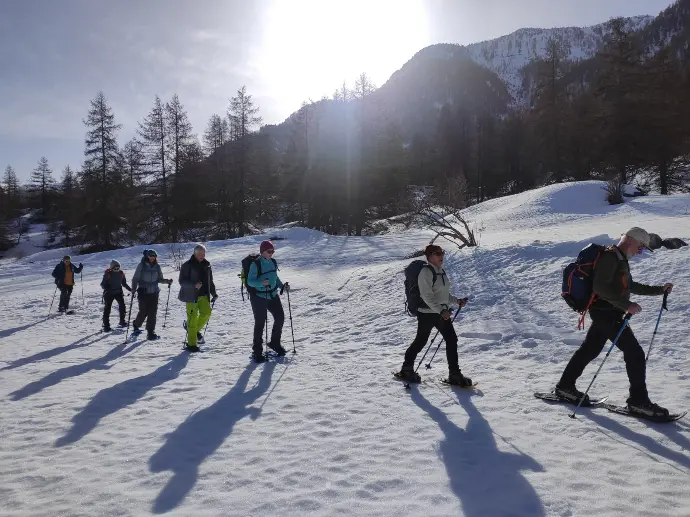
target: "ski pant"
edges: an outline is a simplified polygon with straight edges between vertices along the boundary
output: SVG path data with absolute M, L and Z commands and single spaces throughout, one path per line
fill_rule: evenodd
M 440 315 L 435 313 L 431 314 L 423 313 L 419 312 L 417 316 L 417 333 L 414 340 L 405 353 L 404 362 L 404 366 L 414 366 L 416 356 L 422 351 L 426 344 L 433 329 L 434 328 L 438 329 L 446 344 L 446 354 L 450 373 L 451 372 L 459 371 L 457 347 L 458 339 L 451 320 L 443 320 Z
M 211 308 L 209 298 L 208 296 L 199 296 L 196 302 L 190 302 L 186 303 L 187 331 L 188 346 L 197 346 L 197 334 L 207 323 L 211 315 Z
M 111 309 L 114 300 L 118 302 L 120 322 L 125 321 L 126 311 L 124 297 L 122 292 L 117 293 L 105 292 L 104 295 L 104 303 L 105 303 L 103 315 L 103 326 L 109 326 L 109 321 Z
M 576 381 L 582 374 L 586 366 L 600 354 L 608 340 L 614 340 L 623 324 L 623 313 L 611 310 L 595 310 L 589 310 L 592 323 L 582 344 L 571 358 L 562 375 L 559 385 L 564 387 L 574 386 Z M 617 342 L 617 347 L 622 351 L 630 384 L 630 398 L 636 402 L 644 402 L 649 400 L 646 385 L 646 367 L 644 351 L 637 341 L 631 328 L 627 326 Z
M 282 331 L 284 323 L 284 312 L 279 295 L 269 299 L 267 299 L 252 293 L 250 300 L 255 321 L 254 330 L 253 343 L 254 347 L 261 347 L 263 342 L 263 336 L 264 327 L 268 322 L 268 313 L 270 313 L 274 321 L 271 336 L 271 344 L 275 346 L 281 344 Z
M 137 329 L 140 328 L 145 318 L 147 321 L 146 328 L 148 333 L 153 333 L 155 330 L 159 293 L 148 294 L 148 293 L 141 294 L 141 292 L 138 296 L 139 311 L 134 321 L 134 325 Z
M 63 285 L 59 287 L 61 293 L 59 303 L 59 309 L 67 310 L 69 308 L 69 304 L 71 295 L 73 289 L 73 285 L 66 286 L 68 285 Z

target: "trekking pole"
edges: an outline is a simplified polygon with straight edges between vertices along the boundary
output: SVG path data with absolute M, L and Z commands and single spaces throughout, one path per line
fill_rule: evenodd
M 210 323 L 210 318 L 211 316 L 209 314 L 209 319 L 207 322 L 206 326 L 204 330 L 203 336 L 205 339 L 205 334 L 208 327 L 209 321 Z M 214 307 L 215 301 L 215 300 L 211 302 L 211 315 Z
M 127 326 L 126 333 L 125 343 L 127 343 L 128 333 L 131 319 L 132 309 L 134 297 L 134 292 L 132 289 L 131 296 L 129 310 Z
M 80 270 L 80 282 L 81 286 L 82 302 L 82 306 L 85 306 L 84 298 L 83 281 L 83 274 Z
M 170 298 L 171 284 L 168 284 L 168 289 L 169 289 L 167 298 L 166 305 L 164 321 L 162 328 L 165 328 L 166 326 L 168 312 L 169 298 Z
M 52 310 L 52 306 L 54 303 L 54 299 L 58 288 L 57 285 L 56 285 L 54 293 L 49 310 L 48 316 L 50 314 Z
M 583 395 L 573 413 L 569 415 L 570 418 L 575 419 L 575 415 L 577 411 L 580 407 L 597 377 L 604 364 L 623 332 L 629 324 L 629 321 L 632 316 L 633 315 L 628 313 L 625 317 L 622 325 L 618 333 L 613 341 L 602 362 L 595 374 L 587 389 Z
M 431 369 L 431 363 L 432 363 L 435 356 L 440 348 L 440 346 L 443 341 L 444 340 L 439 341 L 438 345 L 435 351 L 428 364 L 426 365 L 425 365 L 427 369 Z M 455 321 L 457 317 L 460 312 L 460 308 L 459 306 L 453 318 L 450 323 L 452 325 Z
M 291 312 L 290 294 L 290 290 L 288 288 L 287 295 L 288 299 L 289 315 L 291 325 L 291 329 L 293 346 L 293 354 L 296 354 L 295 344 L 294 333 L 293 324 L 293 320 Z M 282 295 L 282 291 L 281 289 L 281 293 Z
M 669 293 L 668 291 L 664 293 L 663 298 L 662 306 L 659 312 L 656 324 L 651 341 L 649 347 L 645 360 L 647 362 L 650 354 L 660 321 L 662 314 L 663 310 L 668 310 L 667 305 L 667 300 Z
M 266 304 L 265 325 L 266 345 L 268 349 L 268 302 L 269 300 L 267 296 L 266 300 Z M 266 289 L 265 292 L 268 297 L 268 293 L 270 293 L 270 290 Z M 266 354 L 267 356 L 267 351 Z

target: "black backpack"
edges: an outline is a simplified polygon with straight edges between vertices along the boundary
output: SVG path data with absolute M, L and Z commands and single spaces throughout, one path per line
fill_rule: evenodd
M 588 310 L 590 305 L 593 300 L 593 281 L 596 264 L 602 252 L 606 251 L 606 247 L 598 244 L 590 244 L 580 251 L 576 260 L 566 266 L 563 271 L 562 288 L 561 296 L 564 300 L 573 310 L 582 314 Z
M 244 299 L 244 289 L 246 288 L 248 294 L 256 294 L 256 289 L 247 284 L 247 280 L 250 268 L 253 263 L 256 263 L 257 273 L 257 278 L 262 276 L 262 274 L 278 271 L 277 263 L 275 259 L 271 258 L 271 260 L 274 266 L 274 270 L 262 272 L 261 266 L 260 255 L 258 254 L 250 254 L 241 261 L 242 269 L 240 276 L 242 285 L 241 290 L 243 301 Z
M 432 271 L 433 275 L 433 280 L 432 285 L 436 283 L 437 274 L 433 267 L 423 260 L 414 260 L 404 269 L 405 277 L 405 309 L 408 315 L 415 317 L 418 313 L 418 309 L 423 308 L 428 308 L 428 306 L 421 297 L 418 284 L 418 278 L 421 271 L 426 267 Z

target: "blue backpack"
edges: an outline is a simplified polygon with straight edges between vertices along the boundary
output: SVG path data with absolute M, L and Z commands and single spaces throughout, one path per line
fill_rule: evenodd
M 575 311 L 582 314 L 587 312 L 594 298 L 593 285 L 593 281 L 596 264 L 602 252 L 606 251 L 606 247 L 598 244 L 590 244 L 580 251 L 575 262 L 568 264 L 563 271 L 562 289 L 561 296 L 570 307 Z
M 414 260 L 404 269 L 405 277 L 404 281 L 406 298 L 405 305 L 406 312 L 411 316 L 417 316 L 419 308 L 428 308 L 428 306 L 421 297 L 418 284 L 418 278 L 421 271 L 425 267 L 430 269 L 433 274 L 433 280 L 432 285 L 435 284 L 437 277 L 436 271 L 426 261 L 420 260 Z

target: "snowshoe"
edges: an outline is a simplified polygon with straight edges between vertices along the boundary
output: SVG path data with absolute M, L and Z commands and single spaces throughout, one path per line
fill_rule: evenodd
M 205 344 L 205 341 L 203 335 L 199 332 L 197 332 L 197 343 L 200 344 Z
M 67 315 L 72 315 L 76 314 L 76 311 L 74 310 L 66 310 L 65 313 Z
M 556 396 L 564 400 L 578 405 L 584 396 L 581 406 L 587 406 L 591 404 L 591 402 L 588 395 L 586 395 L 578 390 L 575 385 L 562 387 L 557 385 L 553 392 Z
M 403 365 L 400 371 L 396 376 L 401 379 L 411 383 L 421 383 L 421 376 L 415 372 L 413 366 L 407 366 Z
M 266 357 L 263 352 L 263 348 L 261 347 L 253 347 L 252 354 L 252 359 L 257 363 L 262 363 L 266 361 Z
M 668 410 L 650 402 L 649 403 L 639 404 L 636 403 L 632 405 L 629 402 L 627 406 L 620 406 L 612 404 L 604 404 L 604 407 L 610 411 L 615 413 L 644 419 L 659 423 L 668 423 L 676 421 L 684 417 L 687 413 L 687 411 L 680 413 L 670 413 Z
M 102 332 L 110 332 L 112 330 L 110 326 L 109 325 L 107 326 L 103 326 L 102 330 L 104 331 Z
M 120 321 L 118 325 L 118 327 L 124 328 L 127 327 L 127 322 L 123 321 Z
M 450 372 L 448 378 L 443 380 L 447 384 L 460 387 L 466 388 L 471 387 L 474 385 L 471 378 L 463 376 L 460 371 L 453 371 L 455 372 Z
M 143 331 L 135 326 L 133 326 L 132 335 L 132 336 L 136 336 L 142 333 Z
M 160 339 L 160 336 L 154 333 L 147 333 L 147 340 L 153 341 L 151 340 L 156 340 Z
M 189 345 L 189 344 L 185 346 L 185 350 L 186 350 L 193 353 L 201 351 L 199 350 L 201 349 L 197 346 Z
M 287 352 L 279 343 L 277 344 L 267 343 L 267 347 L 274 351 L 279 357 L 285 356 Z
M 59 307 L 58 310 L 59 313 L 65 313 L 66 311 L 67 310 L 63 307 Z

